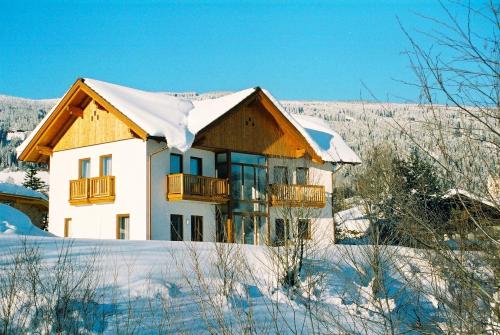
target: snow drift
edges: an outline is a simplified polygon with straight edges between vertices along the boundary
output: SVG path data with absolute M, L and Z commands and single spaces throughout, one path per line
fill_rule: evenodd
M 48 232 L 44 231 L 33 225 L 27 215 L 18 210 L 14 208 L 4 204 L 0 204 L 0 235 L 19 235 L 42 236 L 50 237 L 55 236 Z

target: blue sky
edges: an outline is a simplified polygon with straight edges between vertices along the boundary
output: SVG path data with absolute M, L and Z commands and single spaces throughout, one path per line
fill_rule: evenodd
M 411 32 L 421 27 L 423 21 L 414 12 L 439 17 L 442 13 L 438 2 L 429 0 L 413 1 L 400 0 L 374 1 L 149 1 L 50 1 L 0 1 L 0 94 L 37 98 L 60 97 L 77 77 L 90 77 L 151 91 L 231 91 L 253 86 L 265 87 L 280 99 L 350 100 L 370 97 L 363 83 L 381 100 L 399 101 L 403 99 L 416 99 L 419 91 L 398 81 L 413 79 L 404 50 L 409 46 L 396 20 L 397 15 Z

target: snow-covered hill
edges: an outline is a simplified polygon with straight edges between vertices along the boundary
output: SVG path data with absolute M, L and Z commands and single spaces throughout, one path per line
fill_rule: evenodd
M 388 268 L 384 283 L 390 291 L 385 298 L 373 296 L 374 279 L 367 263 L 364 246 L 336 246 L 306 258 L 300 288 L 289 291 L 278 285 L 275 263 L 268 248 L 256 246 L 177 242 L 96 240 L 0 236 L 0 291 L 6 292 L 2 285 L 16 270 L 18 276 L 29 278 L 28 269 L 37 269 L 44 285 L 39 287 L 38 306 L 29 305 L 34 302 L 29 279 L 14 283 L 16 291 L 12 326 L 21 320 L 22 324 L 17 329 L 26 331 L 33 328 L 54 330 L 55 325 L 47 326 L 38 314 L 30 312 L 36 309 L 64 313 L 65 319 L 60 321 L 64 328 L 79 333 L 131 333 L 136 334 L 151 333 L 274 334 L 315 333 L 363 333 L 363 329 L 378 333 L 383 333 L 385 318 L 390 315 L 397 330 L 403 332 L 416 326 L 421 319 L 434 321 L 437 306 L 432 296 L 420 295 L 418 300 L 412 298 L 413 290 L 404 285 L 407 276 L 418 276 L 420 264 L 411 249 L 394 249 L 390 253 L 401 253 L 401 260 L 412 257 L 412 264 L 398 263 L 398 270 Z M 16 256 L 26 257 L 26 253 L 35 260 L 23 265 L 16 262 Z M 0 298 L 0 308 L 11 300 Z M 418 309 L 420 320 L 412 313 Z M 52 315 L 48 320 L 57 321 L 57 317 Z M 351 263 L 355 258 L 359 263 Z

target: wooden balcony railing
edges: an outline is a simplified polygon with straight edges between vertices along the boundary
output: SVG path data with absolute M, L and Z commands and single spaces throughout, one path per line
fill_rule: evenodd
M 192 200 L 219 203 L 228 201 L 229 197 L 229 185 L 227 179 L 223 179 L 179 173 L 167 175 L 167 200 Z
M 326 195 L 324 186 L 316 185 L 299 185 L 277 184 L 270 184 L 271 206 L 309 207 L 322 208 L 326 205 Z
M 100 176 L 102 177 L 86 178 L 70 181 L 70 195 L 69 202 L 74 205 L 92 203 L 114 202 L 115 198 L 115 176 Z

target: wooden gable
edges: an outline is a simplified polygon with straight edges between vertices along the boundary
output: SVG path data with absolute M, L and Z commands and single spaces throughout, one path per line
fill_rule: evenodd
M 54 146 L 53 151 L 58 151 L 93 145 L 134 138 L 135 137 L 128 126 L 112 113 L 106 110 L 94 101 L 91 101 L 83 111 L 82 117 L 77 118 Z
M 36 132 L 31 140 L 19 156 L 19 160 L 35 162 L 48 162 L 49 158 L 53 151 L 57 151 L 137 137 L 145 140 L 148 134 L 141 128 L 84 83 L 83 79 L 78 79 L 63 97 L 52 112 Z
M 322 161 L 299 132 L 261 91 L 257 91 L 243 102 L 199 132 L 195 139 L 194 146 L 215 151 L 229 150 L 282 157 L 298 158 L 307 155 L 317 161 Z

